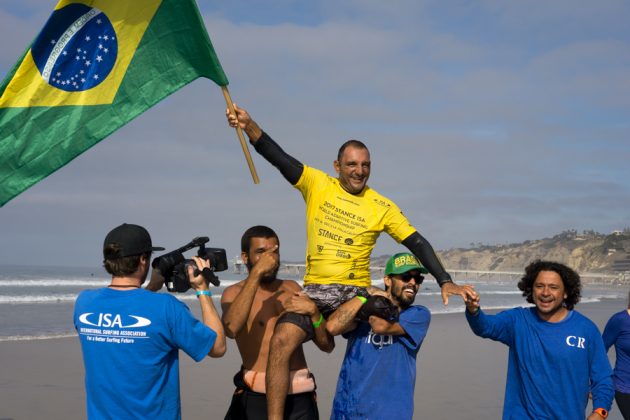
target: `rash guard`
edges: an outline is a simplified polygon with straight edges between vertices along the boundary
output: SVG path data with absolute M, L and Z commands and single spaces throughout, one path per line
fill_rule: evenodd
M 300 190 L 307 204 L 307 218 L 312 226 L 306 228 L 308 241 L 306 258 L 307 268 L 305 279 L 306 284 L 311 282 L 326 284 L 339 282 L 364 286 L 369 285 L 369 258 L 376 240 L 381 231 L 385 230 L 398 242 L 406 246 L 430 272 L 441 285 L 452 280 L 442 265 L 430 243 L 411 226 L 395 203 L 367 187 L 359 194 L 351 194 L 344 191 L 335 179 L 324 174 L 325 179 L 321 174 L 317 174 L 318 181 L 313 181 L 318 170 L 309 167 L 309 180 L 305 175 L 305 165 L 285 152 L 267 133 L 263 132 L 262 136 L 254 144 L 255 150 L 276 167 L 287 181 Z M 367 217 L 359 215 L 356 210 L 365 205 Z M 325 199 L 323 192 L 328 186 L 330 194 Z M 329 270 L 322 267 L 319 263 L 330 265 Z M 364 249 L 357 251 L 357 245 L 365 245 Z M 354 203 L 348 209 L 344 208 L 348 202 Z M 380 211 L 379 206 L 386 208 L 386 212 Z M 391 220 L 384 220 L 384 213 Z M 319 210 L 319 217 L 314 217 Z M 308 208 L 312 203 L 314 208 Z

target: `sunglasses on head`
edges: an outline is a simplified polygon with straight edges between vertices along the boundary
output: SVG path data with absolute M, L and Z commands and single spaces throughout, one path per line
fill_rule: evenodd
M 415 279 L 416 284 L 421 284 L 425 278 L 419 273 L 417 273 L 407 272 L 402 274 L 397 275 L 397 278 L 405 283 L 408 283 L 412 278 Z

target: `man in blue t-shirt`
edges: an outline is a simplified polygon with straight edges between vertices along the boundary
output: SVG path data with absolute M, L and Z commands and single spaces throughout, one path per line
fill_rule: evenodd
M 613 382 L 615 389 L 615 400 L 620 411 L 624 419 L 630 419 L 630 304 L 628 308 L 615 314 L 610 318 L 605 327 L 602 335 L 605 347 L 607 351 L 614 345 L 616 361 L 613 372 Z
M 225 336 L 221 321 L 212 301 L 208 285 L 202 274 L 195 275 L 192 267 L 188 267 L 188 278 L 192 287 L 197 293 L 201 307 L 203 323 L 194 317 L 187 306 L 170 294 L 154 293 L 162 287 L 164 280 L 157 269 L 153 269 L 152 278 L 146 290 L 141 288 L 148 274 L 152 251 L 165 249 L 153 247 L 149 233 L 140 225 L 124 224 L 114 229 L 106 236 L 103 249 L 105 269 L 112 275 L 111 284 L 106 288 L 83 291 L 76 300 L 74 311 L 74 324 L 81 342 L 85 371 L 85 382 L 87 401 L 87 417 L 91 419 L 136 418 L 180 419 L 179 349 L 183 350 L 197 362 L 206 356 L 221 357 L 225 352 Z M 193 257 L 200 271 L 209 267 L 209 262 L 198 257 Z
M 613 397 L 612 372 L 600 333 L 594 323 L 573 309 L 580 298 L 580 277 L 575 271 L 560 263 L 538 260 L 526 267 L 525 274 L 518 285 L 527 301 L 536 306 L 528 308 L 516 308 L 500 312 L 495 315 L 487 315 L 480 308 L 478 299 L 466 301 L 466 318 L 473 332 L 480 337 L 493 339 L 509 346 L 509 357 L 503 413 L 503 419 L 584 419 L 590 391 L 592 395 L 593 410 L 588 416 L 588 420 L 601 420 L 608 416 Z
M 413 399 L 416 375 L 416 357 L 430 325 L 430 312 L 425 306 L 413 305 L 417 293 L 427 271 L 411 253 L 398 253 L 389 258 L 386 264 L 384 281 L 386 289 L 384 297 L 380 295 L 372 296 L 368 299 L 358 297 L 341 307 L 328 321 L 328 326 L 337 334 L 342 332 L 335 329 L 343 326 L 336 320 L 356 316 L 359 321 L 355 329 L 343 334 L 348 339 L 346 351 L 338 381 L 330 419 L 411 419 L 413 415 Z M 388 307 L 387 297 L 397 309 L 385 319 L 373 315 L 374 311 L 383 314 L 382 307 Z

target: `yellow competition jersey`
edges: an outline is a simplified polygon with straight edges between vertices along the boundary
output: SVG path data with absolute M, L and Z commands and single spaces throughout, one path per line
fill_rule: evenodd
M 371 285 L 369 269 L 370 256 L 377 239 L 383 230 L 399 243 L 416 231 L 399 209 L 396 204 L 366 186 L 360 194 L 354 195 L 347 192 L 340 186 L 338 180 L 319 170 L 304 165 L 304 172 L 295 186 L 302 194 L 306 204 L 306 219 L 307 239 L 305 284 L 315 283 L 324 284 L 339 283 L 367 287 Z

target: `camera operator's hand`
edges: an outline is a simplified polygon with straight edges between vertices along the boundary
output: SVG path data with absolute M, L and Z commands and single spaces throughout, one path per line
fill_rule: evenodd
M 198 272 L 197 276 L 194 275 L 194 268 L 190 266 L 188 268 L 188 272 L 187 272 L 191 287 L 196 291 L 204 290 L 208 290 L 208 281 L 203 277 L 202 272 L 204 268 L 210 268 L 210 264 L 208 260 L 205 260 L 197 256 L 193 256 L 192 258 L 195 262 L 197 266 Z
M 151 277 L 148 284 L 147 283 L 146 289 L 152 291 L 157 291 L 161 290 L 164 284 L 165 280 L 160 271 L 159 268 L 153 268 L 151 273 Z
M 274 246 L 257 255 L 254 259 L 253 264 L 254 264 L 251 270 L 251 275 L 255 276 L 256 278 L 261 279 L 274 275 L 277 270 L 279 266 L 279 261 L 278 246 L 274 244 Z
M 198 294 L 197 297 L 201 308 L 203 323 L 217 333 L 217 337 L 208 355 L 212 357 L 222 357 L 226 351 L 225 334 L 221 319 L 214 305 L 212 298 L 212 293 L 206 294 Z M 191 266 L 187 266 L 187 276 L 191 287 L 197 292 L 208 291 L 208 282 L 204 277 L 202 273 L 203 269 L 210 269 L 210 262 L 194 255 L 192 258 L 197 267 L 198 274 L 195 276 L 195 268 Z

